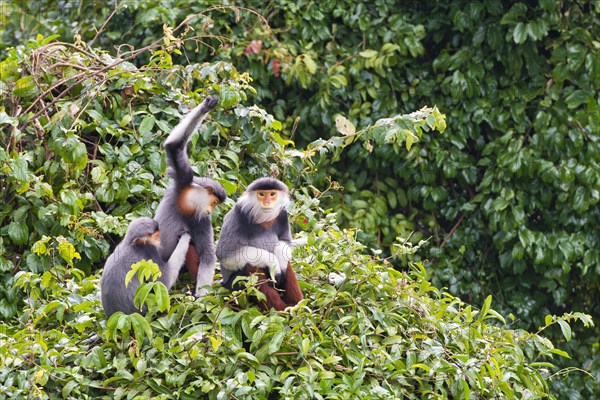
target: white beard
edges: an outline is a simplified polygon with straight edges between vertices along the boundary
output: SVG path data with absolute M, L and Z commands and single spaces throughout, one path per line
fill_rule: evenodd
M 268 209 L 264 208 L 256 198 L 254 192 L 246 192 L 237 200 L 242 212 L 246 213 L 254 223 L 259 224 L 273 220 L 277 217 L 280 213 L 289 203 L 289 197 L 285 194 L 281 192 L 274 206 Z
M 186 203 L 184 204 L 191 209 L 195 210 L 195 216 L 198 220 L 211 214 L 209 206 L 209 202 L 212 200 L 208 192 L 205 188 L 192 184 L 192 189 L 186 193 L 186 197 L 182 200 Z

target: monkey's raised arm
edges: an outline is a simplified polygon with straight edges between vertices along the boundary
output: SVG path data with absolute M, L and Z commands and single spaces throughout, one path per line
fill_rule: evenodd
M 169 173 L 179 187 L 187 185 L 193 181 L 193 172 L 190 165 L 187 154 L 187 143 L 192 135 L 209 112 L 217 106 L 218 102 L 218 98 L 208 96 L 204 101 L 185 116 L 169 135 L 165 142 L 165 147 L 168 165 L 171 169 Z

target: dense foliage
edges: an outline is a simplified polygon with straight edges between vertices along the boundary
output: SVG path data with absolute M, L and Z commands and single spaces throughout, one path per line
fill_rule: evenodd
M 179 293 L 174 295 L 166 313 L 155 314 L 162 300 L 150 306 L 149 316 L 115 314 L 106 322 L 99 303 L 97 276 L 85 277 L 79 270 L 67 266 L 78 254 L 72 249 L 57 247 L 46 254 L 60 259 L 54 270 L 41 273 L 20 272 L 16 284 L 27 293 L 27 303 L 18 327 L 4 326 L 0 330 L 0 387 L 6 398 L 69 399 L 135 399 L 316 398 L 342 399 L 371 398 L 440 399 L 444 398 L 527 399 L 546 397 L 548 393 L 547 377 L 552 355 L 566 355 L 538 334 L 500 329 L 490 322 L 496 319 L 505 322 L 490 306 L 490 297 L 479 311 L 434 287 L 426 279 L 424 267 L 417 265 L 411 274 L 402 273 L 367 256 L 352 232 L 342 231 L 335 226 L 335 216 L 331 215 L 308 231 L 311 246 L 295 256 L 307 298 L 287 313 L 264 313 L 249 304 L 248 296 L 258 294 L 255 288 L 233 294 L 219 286 L 201 302 Z M 581 319 L 589 325 L 589 316 L 575 314 L 547 320 L 549 326 L 559 323 L 569 329 L 568 320 Z M 330 270 L 346 278 L 328 281 Z M 62 250 L 62 258 L 52 253 Z
M 228 182 L 242 183 L 275 164 L 291 182 L 308 182 L 318 187 L 328 172 L 336 182 L 322 200 L 324 207 L 336 208 L 341 225 L 360 228 L 359 240 L 393 255 L 399 247 L 397 237 L 411 236 L 413 243 L 429 239 L 418 254 L 425 261 L 435 285 L 480 305 L 491 292 L 502 310 L 518 316 L 530 329 L 545 324 L 544 315 L 575 310 L 599 316 L 600 238 L 600 192 L 598 88 L 600 81 L 599 10 L 593 1 L 544 1 L 523 3 L 456 1 L 449 2 L 323 1 L 306 6 L 303 1 L 244 2 L 264 18 L 248 10 L 208 6 L 200 1 L 166 0 L 155 2 L 124 2 L 111 18 L 112 4 L 74 1 L 15 3 L 5 9 L 4 45 L 24 43 L 34 32 L 58 33 L 75 44 L 75 34 L 106 48 L 126 42 L 138 49 L 160 40 L 160 25 L 167 23 L 164 33 L 195 13 L 204 13 L 188 20 L 193 29 L 185 35 L 199 40 L 178 41 L 181 29 L 165 44 L 180 51 L 157 54 L 151 63 L 149 53 L 141 52 L 130 60 L 139 66 L 170 67 L 172 58 L 180 80 L 148 89 L 141 78 L 144 99 L 134 103 L 130 117 L 122 105 L 128 103 L 127 77 L 111 88 L 124 92 L 90 106 L 64 107 L 54 122 L 67 117 L 45 149 L 35 146 L 35 123 L 19 146 L 31 144 L 22 157 L 4 156 L 4 164 L 23 174 L 4 174 L 13 186 L 3 186 L 2 228 L 0 269 L 11 272 L 21 266 L 39 272 L 53 264 L 27 249 L 42 235 L 75 238 L 84 257 L 75 263 L 88 271 L 110 247 L 103 235 L 121 235 L 124 223 L 115 218 L 131 212 L 150 213 L 164 185 L 163 159 L 154 158 L 161 140 L 152 140 L 149 132 L 165 132 L 179 117 L 180 92 L 200 89 L 192 98 L 200 97 L 206 84 L 235 105 L 244 95 L 251 75 L 256 93 L 252 98 L 274 115 L 277 120 L 257 108 L 240 107 L 237 115 L 222 113 L 213 118 L 222 137 L 204 137 L 212 146 L 227 141 L 232 159 L 202 148 L 195 155 L 200 173 L 211 172 Z M 389 139 L 373 130 L 359 140 L 327 139 L 356 125 L 359 130 L 393 114 L 413 112 L 424 104 L 437 105 L 448 117 L 444 135 L 424 135 L 421 144 L 408 150 L 402 120 Z M 574 332 L 575 367 L 583 365 L 600 379 L 598 329 Z M 2 82 L 20 80 L 13 108 L 37 96 L 16 55 L 12 65 L 2 67 Z M 300 175 L 307 155 L 334 150 L 351 142 L 356 143 L 339 155 L 341 160 L 328 171 L 323 158 L 316 161 L 321 170 Z M 570 376 L 562 395 L 586 399 L 599 385 L 584 375 Z M 202 61 L 215 56 L 251 73 L 241 76 L 227 63 L 205 76 L 200 66 L 178 67 L 176 62 Z M 294 159 L 283 155 L 288 133 L 301 145 L 324 137 Z M 17 313 L 15 291 L 5 284 L 0 302 L 4 316 Z M 1 117 L 3 129 L 24 123 L 11 113 Z M 67 78 L 77 71 L 66 71 L 63 84 L 50 93 L 55 97 L 72 84 Z M 117 201 L 96 200 L 85 187 L 93 187 Z M 106 103 L 121 113 L 103 125 Z M 86 138 L 97 128 L 115 137 Z M 94 154 L 109 158 L 109 165 L 96 164 Z M 346 115 L 352 123 L 337 124 L 335 115 Z M 45 128 L 44 104 L 35 104 Z M 127 58 L 132 48 L 120 46 L 118 53 Z M 79 24 L 65 24 L 65 12 Z M 51 179 L 49 191 L 39 174 Z M 39 140 L 49 139 L 38 126 Z M 63 159 L 48 158 L 47 149 Z M 232 131 L 242 143 L 228 139 Z M 92 86 L 73 87 L 83 93 Z M 390 146 L 371 146 L 389 140 Z M 130 164 L 130 151 L 138 165 Z M 30 63 L 35 68 L 43 57 Z

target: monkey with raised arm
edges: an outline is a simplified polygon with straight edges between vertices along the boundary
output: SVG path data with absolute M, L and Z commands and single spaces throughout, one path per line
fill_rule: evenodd
M 290 262 L 292 246 L 291 232 L 286 207 L 289 202 L 289 191 L 284 183 L 274 178 L 260 178 L 251 183 L 244 194 L 239 198 L 233 209 L 228 212 L 224 219 L 217 247 L 217 256 L 220 262 L 224 286 L 231 290 L 240 289 L 234 282 L 238 276 L 248 276 L 255 274 L 259 277 L 258 288 L 267 297 L 262 307 L 273 308 L 279 311 L 283 310 L 288 306 L 295 306 L 303 297 L 295 273 Z
M 100 281 L 101 289 L 101 300 L 107 318 L 119 310 L 127 314 L 144 311 L 134 307 L 134 295 L 140 283 L 135 275 L 129 284 L 125 287 L 125 278 L 132 265 L 142 260 L 151 260 L 158 265 L 162 274 L 158 280 L 164 283 L 167 289 L 171 289 L 185 260 L 190 238 L 189 234 L 183 233 L 177 240 L 176 246 L 168 261 L 163 261 L 159 254 L 160 242 L 158 224 L 155 220 L 147 217 L 140 217 L 130 223 L 125 236 L 106 261 Z
M 176 247 L 178 238 L 185 232 L 190 232 L 191 239 L 186 261 L 186 267 L 196 282 L 195 295 L 201 298 L 205 293 L 202 287 L 206 285 L 211 285 L 214 276 L 216 260 L 214 248 L 214 237 L 211 221 L 211 215 L 215 207 L 227 198 L 226 192 L 221 184 L 209 178 L 194 176 L 187 154 L 187 145 L 191 136 L 197 129 L 206 116 L 218 103 L 218 99 L 213 97 L 207 97 L 204 101 L 185 116 L 169 135 L 164 143 L 168 166 L 168 174 L 172 179 L 172 184 L 167 190 L 157 209 L 155 217 L 161 227 L 160 238 L 162 245 L 160 251 L 163 260 L 168 259 Z

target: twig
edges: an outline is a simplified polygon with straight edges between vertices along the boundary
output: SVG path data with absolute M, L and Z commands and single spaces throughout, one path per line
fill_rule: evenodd
M 452 236 L 459 226 L 464 218 L 464 212 L 459 218 L 448 234 L 445 237 L 440 246 L 440 248 L 444 247 L 450 238 Z
M 93 39 L 88 43 L 88 47 L 91 47 L 92 45 L 103 31 L 104 31 L 108 23 L 119 9 L 119 3 L 117 2 L 113 11 L 112 12 L 105 21 L 97 32 Z
M 83 66 L 70 63 L 60 62 L 59 62 L 49 66 L 48 68 L 52 69 L 56 67 L 69 67 L 74 69 L 78 69 L 83 71 L 87 71 L 94 67 L 88 66 Z
M 22 130 L 30 123 L 46 111 L 50 106 L 54 104 L 68 93 L 85 79 L 96 76 L 121 64 L 136 58 L 140 54 L 157 47 L 164 41 L 165 34 L 149 45 L 136 50 L 132 48 L 129 56 L 118 60 L 96 71 L 89 73 L 89 69 L 80 73 L 61 80 L 53 85 L 43 93 L 35 99 L 23 113 L 26 114 L 32 110 L 38 102 L 42 102 L 45 97 L 58 87 L 65 84 L 69 81 L 76 80 L 65 89 L 48 104 L 41 109 L 18 128 Z M 204 14 L 209 12 L 219 10 L 219 11 L 232 9 L 237 10 L 243 10 L 254 14 L 262 20 L 264 24 L 268 26 L 268 23 L 265 18 L 255 11 L 244 7 L 230 6 L 219 5 L 207 8 L 205 11 L 190 15 L 176 27 L 172 30 L 172 34 L 178 31 L 196 17 L 203 16 L 210 18 Z M 86 51 L 75 45 L 64 42 L 56 42 L 40 48 L 40 52 L 54 46 L 64 46 L 72 48 L 87 55 L 102 64 L 106 63 L 96 56 L 96 55 Z M 114 10 L 109 19 L 114 15 Z M 102 29 L 106 26 L 103 25 Z
M 291 351 L 289 352 L 277 352 L 272 354 L 272 355 L 277 356 L 294 356 L 299 354 L 299 352 L 295 351 Z

